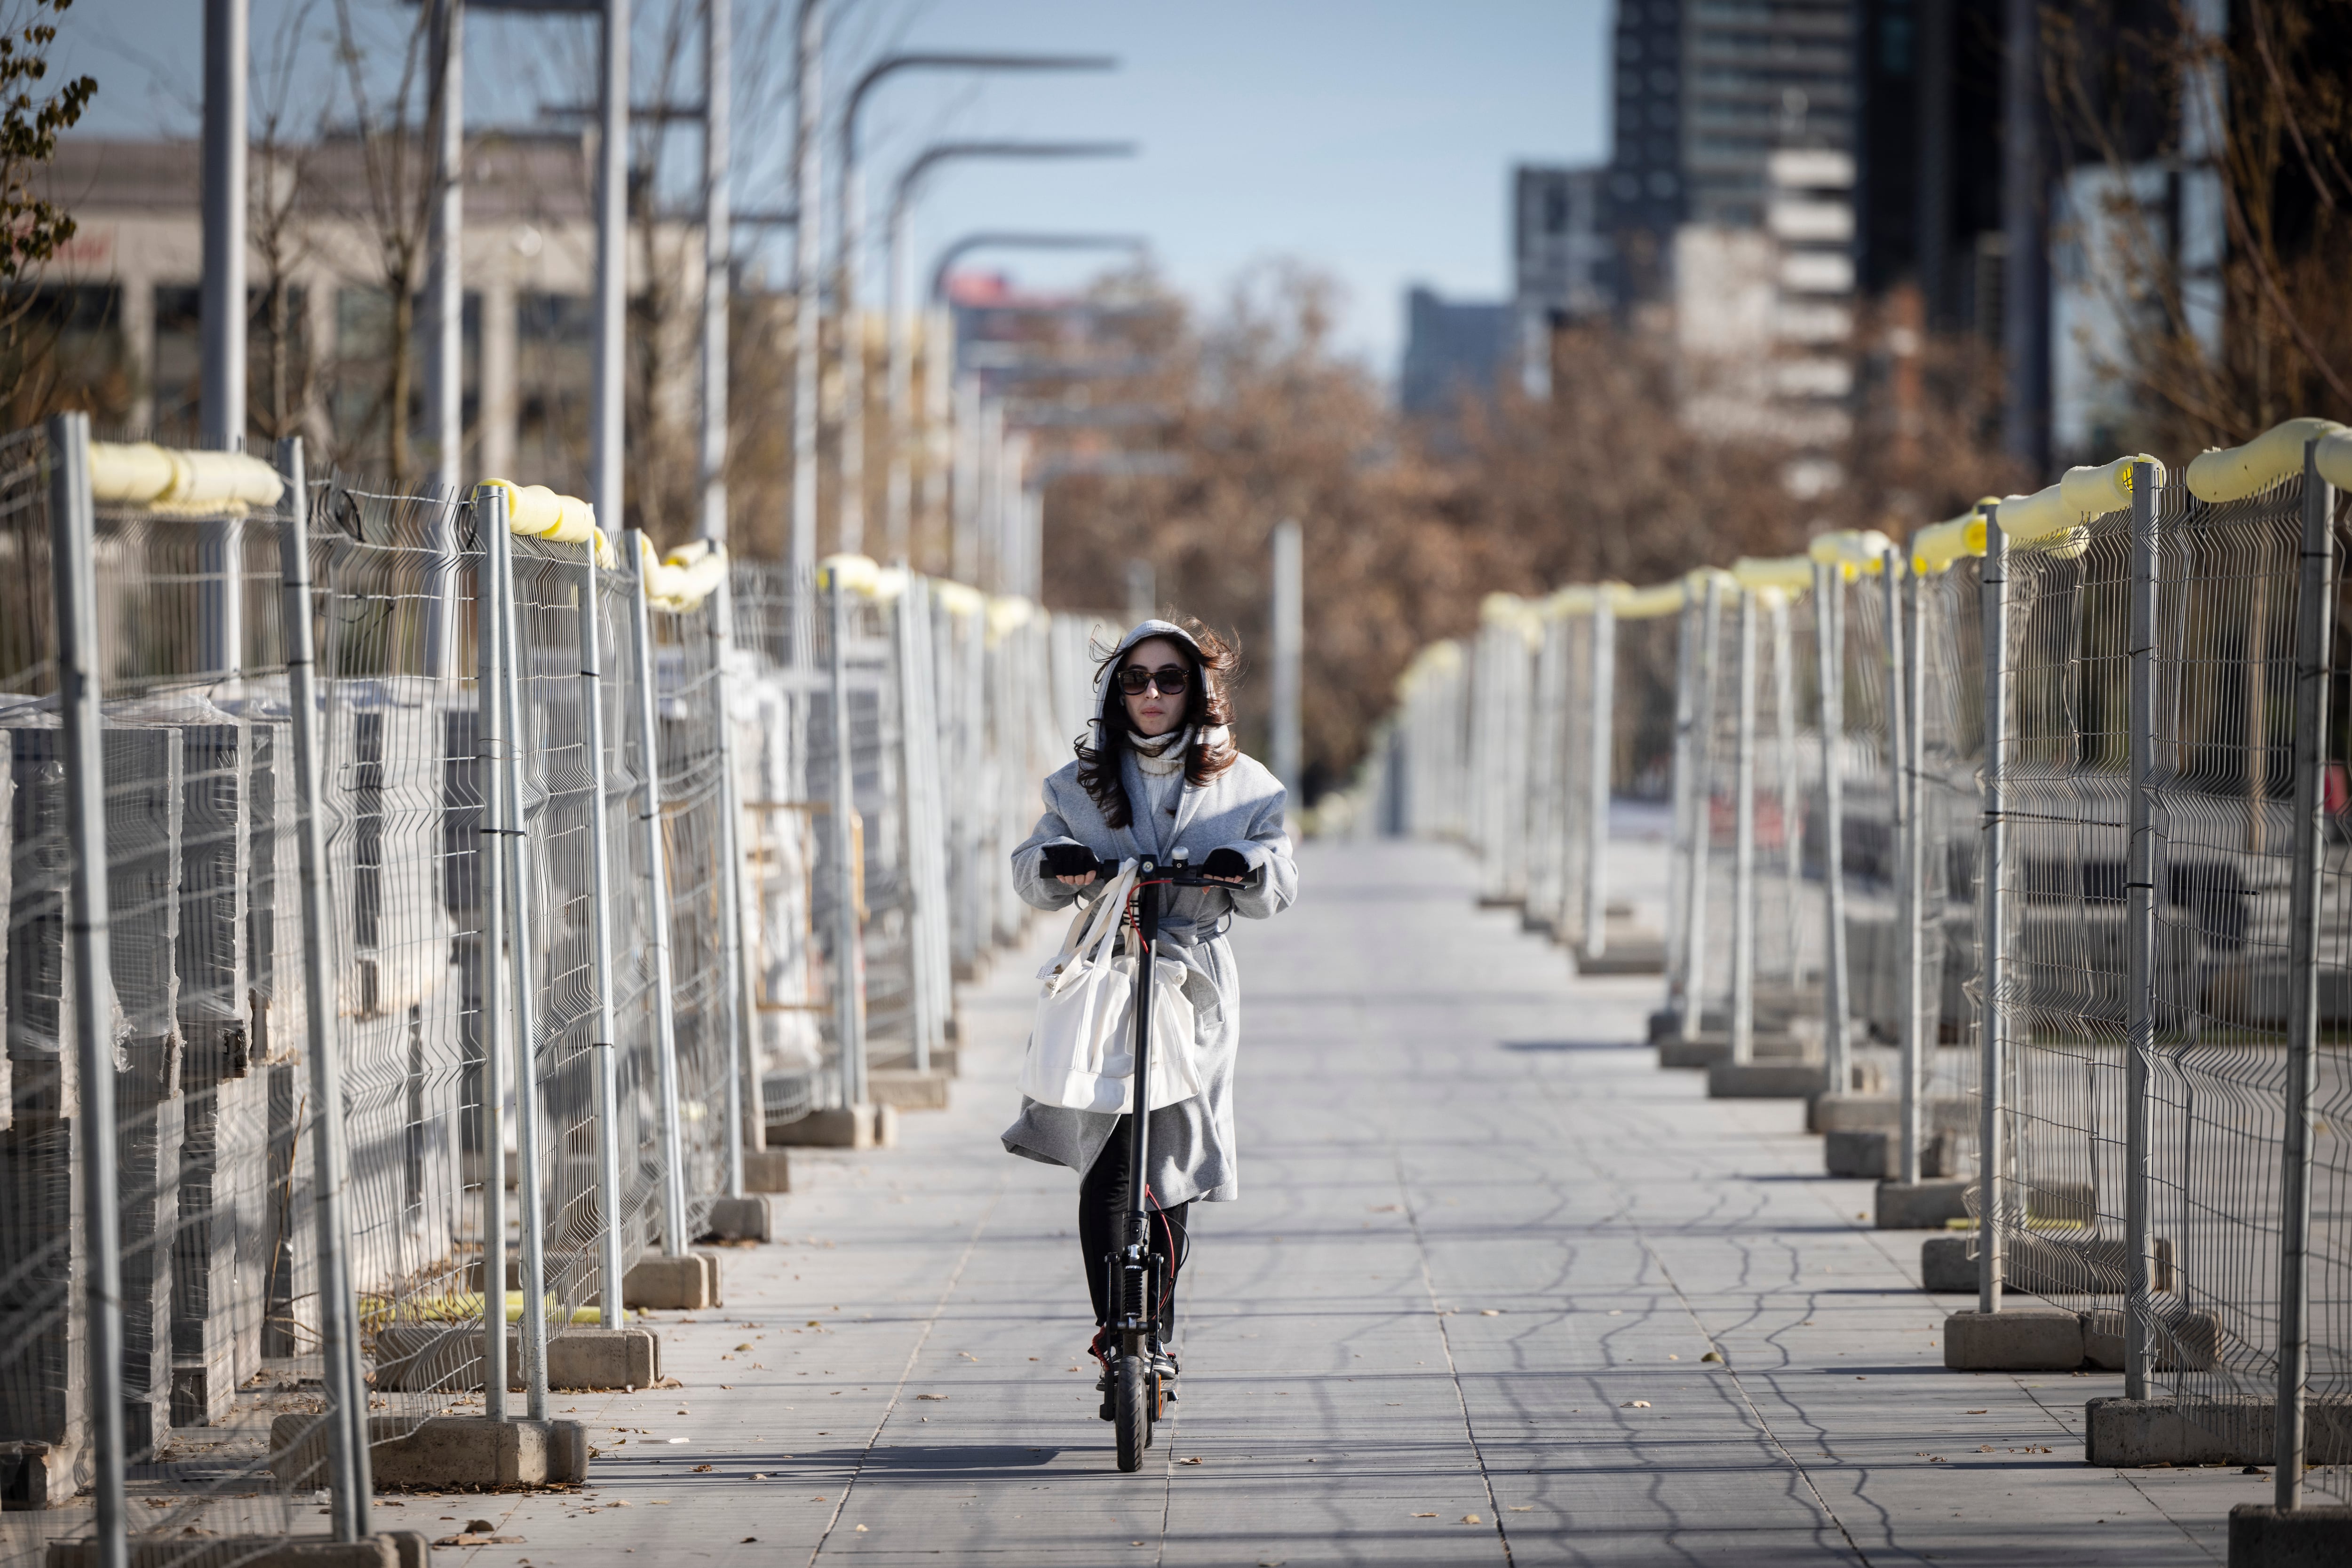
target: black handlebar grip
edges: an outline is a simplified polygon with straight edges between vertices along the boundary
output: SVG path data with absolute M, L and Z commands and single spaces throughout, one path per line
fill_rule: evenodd
M 1045 874 L 1051 876 L 1084 875 L 1100 871 L 1100 863 L 1091 851 L 1081 845 L 1065 844 L 1045 845 L 1042 851 Z
M 1252 876 L 1253 869 L 1240 852 L 1222 847 L 1212 852 L 1200 867 L 1202 875 L 1223 878 L 1257 880 Z

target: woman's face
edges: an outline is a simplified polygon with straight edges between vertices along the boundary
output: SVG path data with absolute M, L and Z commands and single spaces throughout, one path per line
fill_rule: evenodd
M 1139 692 L 1130 693 L 1120 687 L 1131 728 L 1145 737 L 1158 737 L 1180 727 L 1187 712 L 1194 674 L 1192 662 L 1187 652 L 1170 639 L 1153 636 L 1130 648 L 1113 670 L 1113 680 L 1119 681 L 1134 669 L 1157 676 L 1171 670 L 1183 675 L 1183 687 L 1171 695 L 1160 688 L 1169 682 L 1157 678 Z

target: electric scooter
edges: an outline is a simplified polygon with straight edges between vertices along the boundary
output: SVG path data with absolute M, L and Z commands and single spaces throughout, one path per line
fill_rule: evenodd
M 1100 1414 L 1114 1422 L 1118 1469 L 1123 1472 L 1138 1471 L 1173 1394 L 1168 1380 L 1152 1368 L 1151 1343 L 1169 1289 L 1164 1264 L 1150 1249 L 1148 1085 L 1150 1082 L 1152 955 L 1160 929 L 1160 887 L 1245 887 L 1261 883 L 1264 871 L 1253 867 L 1241 881 L 1208 875 L 1190 863 L 1189 852 L 1180 846 L 1164 863 L 1148 856 L 1141 859 L 1125 919 L 1130 951 L 1139 955 L 1132 1014 L 1135 1021 L 1132 1110 L 1129 1117 L 1129 1205 L 1119 1246 L 1099 1261 L 1108 1277 L 1108 1300 L 1113 1303 L 1108 1389 Z M 1065 845 L 1047 868 L 1056 875 L 1083 871 Z M 1120 862 L 1097 861 L 1092 868 L 1105 878 L 1118 875 Z

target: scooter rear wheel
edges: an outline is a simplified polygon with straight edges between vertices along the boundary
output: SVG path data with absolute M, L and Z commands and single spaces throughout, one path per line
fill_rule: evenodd
M 1150 1446 L 1153 1393 L 1148 1358 L 1132 1354 L 1120 1357 L 1118 1371 L 1116 1430 L 1118 1470 L 1130 1473 L 1140 1469 L 1146 1448 Z

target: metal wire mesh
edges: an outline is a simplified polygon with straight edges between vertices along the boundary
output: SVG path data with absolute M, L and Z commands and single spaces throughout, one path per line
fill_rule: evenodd
M 735 1130 L 799 1114 L 824 1088 L 815 1051 L 831 1009 L 824 818 L 831 800 L 829 638 L 804 584 L 775 568 L 738 568 L 737 594 L 640 612 L 636 571 L 593 568 L 586 546 L 477 536 L 473 507 L 333 480 L 267 508 L 100 507 L 96 542 L 110 991 L 128 1421 L 136 1531 L 193 1565 L 311 1529 L 331 1431 L 361 1429 L 326 1391 L 363 1358 L 371 1441 L 383 1443 L 427 1416 L 481 1407 L 484 1313 L 562 1324 L 616 1307 L 614 1281 L 650 1247 L 682 1248 L 730 1184 Z M 843 646 L 869 1036 L 883 1053 L 923 1063 L 950 1030 L 950 977 L 1024 924 L 1002 852 L 1034 817 L 1034 779 L 1066 756 L 1066 720 L 1091 702 L 1084 648 L 1099 625 L 910 579 L 851 605 Z M 65 809 L 46 436 L 28 431 L 0 442 L 0 805 L 6 1112 L 0 1136 L 0 1430 L 7 1457 L 0 1562 L 29 1562 L 89 1516 L 47 1510 L 91 1479 L 78 1171 L 91 1166 L 78 1127 Z M 298 705 L 280 622 L 279 528 L 306 495 L 316 695 Z M 315 714 L 327 908 L 315 924 L 298 918 L 299 786 L 289 737 L 299 714 Z M 494 1096 L 493 1038 L 524 1025 L 521 1085 Z M 311 1155 L 330 1130 L 346 1146 L 340 1187 L 321 1203 Z M 488 1266 L 543 1238 L 543 1301 L 516 1298 L 531 1269 Z M 310 1018 L 301 977 L 313 960 L 333 1016 Z M 327 1061 L 342 1075 L 325 1116 L 310 1077 Z M 667 1131 L 665 1044 L 675 1044 L 677 1126 Z M 675 1137 L 684 1222 L 666 1219 Z M 357 1349 L 350 1363 L 327 1353 L 332 1325 Z M 510 1384 L 545 1375 L 507 1353 Z M 511 648 L 488 636 L 506 601 Z M 315 1212 L 336 1238 L 322 1259 Z
M 2291 988 L 2299 978 L 2287 956 L 2295 846 L 2293 816 L 2294 673 L 2305 485 L 2297 476 L 2242 502 L 2207 506 L 2168 490 L 2157 518 L 2156 716 L 2150 793 L 2156 839 L 2154 1037 L 2148 1062 L 2149 1228 L 2158 1256 L 2149 1333 L 2158 1379 L 2237 1451 L 2268 1451 L 2278 1375 L 2281 1192 Z M 2346 647 L 2339 632 L 2327 681 L 2328 736 L 2322 804 L 2314 1157 L 2309 1267 L 2309 1397 L 2315 1443 L 2305 1484 L 2340 1501 L 2352 1495 L 2343 1430 L 2352 1401 L 2352 1163 L 2342 1131 L 2352 1124 L 2352 1063 L 2344 1046 L 2352 918 L 2345 807 Z M 2336 581 L 2324 612 L 2343 622 L 2339 510 Z
M 1919 667 L 1916 763 L 1907 770 L 1920 842 L 1913 863 L 1920 872 L 1917 914 L 1920 1154 L 1923 1174 L 1950 1176 L 1974 1169 L 1978 1121 L 1974 1113 L 1980 1055 L 1981 982 L 1977 957 L 1979 889 L 1977 881 L 1982 807 L 1978 779 L 1984 759 L 1981 561 L 1965 558 L 1944 572 L 1916 577 L 1913 586 Z
M 689 611 L 656 607 L 649 613 L 671 991 L 670 1008 L 680 1103 L 680 1141 L 689 1237 L 703 1233 L 712 1197 L 727 1191 L 726 1160 L 740 998 L 727 964 L 727 898 L 722 815 L 726 805 L 720 636 L 714 623 L 721 612 L 716 596 Z M 764 912 L 768 873 L 777 868 L 761 839 L 743 862 L 744 881 Z M 781 963 L 791 963 L 805 950 L 805 925 L 787 928 L 776 944 Z M 784 882 L 793 890 L 804 888 L 804 872 L 795 867 Z M 765 802 L 746 800 L 746 819 L 761 816 Z M 642 769 L 644 760 L 632 755 L 631 769 Z M 767 726 L 754 726 L 754 737 L 767 734 Z
M 314 1529 L 307 1453 L 339 1419 L 322 1383 L 307 1148 L 318 1123 L 299 1068 L 304 1023 L 301 987 L 289 981 L 293 847 L 284 657 L 278 618 L 278 511 L 255 506 L 196 515 L 101 505 L 96 516 L 107 887 L 109 896 L 124 1341 L 121 1377 L 136 1534 L 163 1540 L 198 1531 L 277 1539 Z M 79 1129 L 63 895 L 72 870 L 62 835 L 66 778 L 55 707 L 56 664 L 11 636 L 5 685 L 0 739 L 9 748 L 7 1016 L 9 1109 L 0 1238 L 0 1424 L 37 1447 L 22 1450 L 0 1531 L 0 1560 L 36 1562 L 45 1541 L 88 1531 L 88 1515 L 12 1511 L 60 1501 L 90 1475 L 79 1296 L 87 1267 L 71 1182 Z M 54 623 L 37 600 L 49 592 L 45 438 L 25 432 L 0 443 L 0 528 L 26 628 L 54 650 Z M 194 1537 L 175 1561 L 199 1562 L 205 1546 Z

